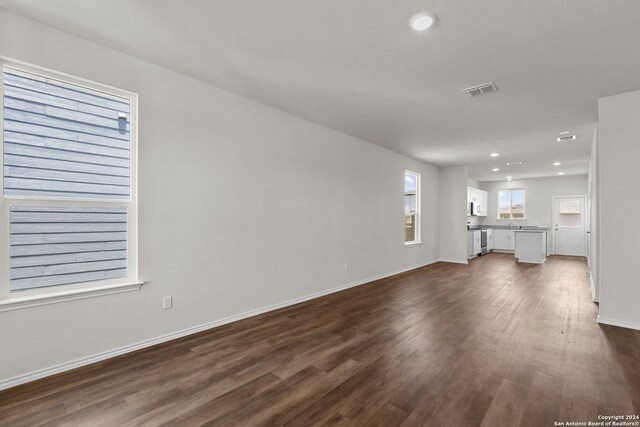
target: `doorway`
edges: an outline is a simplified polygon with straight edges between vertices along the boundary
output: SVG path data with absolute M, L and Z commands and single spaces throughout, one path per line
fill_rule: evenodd
M 554 247 L 554 253 L 557 255 L 582 256 L 586 256 L 586 196 L 554 196 L 553 201 Z

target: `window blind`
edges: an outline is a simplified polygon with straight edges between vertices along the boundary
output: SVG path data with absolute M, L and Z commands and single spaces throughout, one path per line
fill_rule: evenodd
M 113 207 L 49 206 L 12 206 L 10 212 L 10 291 L 15 291 L 123 277 L 126 276 L 127 261 L 126 252 L 126 208 Z
M 130 128 L 131 112 L 130 99 L 102 92 L 99 87 L 93 89 L 32 73 L 3 67 L 3 180 L 4 202 L 8 203 L 9 240 L 9 291 L 13 292 L 126 277 L 129 272 L 128 245 L 128 218 L 131 200 L 131 137 Z M 47 202 L 34 200 L 46 198 Z
M 130 106 L 128 100 L 27 73 L 4 69 L 4 194 L 8 196 L 45 196 L 108 199 L 129 199 L 130 195 Z

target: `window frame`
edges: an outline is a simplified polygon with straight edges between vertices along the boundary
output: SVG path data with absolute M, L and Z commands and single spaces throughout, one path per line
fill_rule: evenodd
M 497 189 L 497 220 L 504 220 L 509 221 L 514 220 L 518 221 L 522 220 L 526 220 L 526 188 L 514 188 L 510 189 Z M 513 191 L 523 191 L 524 208 L 523 217 L 521 218 L 517 218 L 513 217 Z M 510 203 L 510 218 L 502 218 L 500 215 L 500 193 L 509 191 Z
M 13 70 L 55 80 L 78 87 L 83 90 L 111 97 L 120 97 L 130 102 L 129 132 L 130 136 L 130 154 L 129 199 L 105 199 L 78 197 L 20 196 L 4 195 L 4 107 L 0 111 L 0 157 L 3 171 L 0 175 L 0 231 L 2 229 L 0 259 L 0 312 L 19 308 L 100 295 L 139 289 L 142 284 L 138 277 L 138 181 L 137 176 L 138 154 L 138 95 L 131 92 L 9 58 L 0 55 L 0 70 L 3 78 L 0 87 L 0 99 L 4 105 L 4 69 Z M 110 279 L 47 287 L 11 292 L 10 283 L 10 209 L 12 205 L 31 206 L 46 205 L 68 206 L 123 207 L 127 208 L 127 276 L 120 278 Z
M 403 205 L 405 200 L 404 199 L 406 196 L 406 178 L 408 174 L 415 176 L 416 188 L 416 207 L 414 224 L 415 232 L 414 240 L 410 241 L 404 241 L 404 246 L 408 246 L 417 245 L 422 243 L 421 234 L 421 225 L 420 227 L 421 219 L 421 174 L 410 170 L 405 170 L 403 176 L 404 182 L 403 189 Z M 406 224 L 407 214 L 403 207 L 404 215 L 404 223 L 406 228 Z M 405 237 L 406 235 L 406 229 L 405 230 Z

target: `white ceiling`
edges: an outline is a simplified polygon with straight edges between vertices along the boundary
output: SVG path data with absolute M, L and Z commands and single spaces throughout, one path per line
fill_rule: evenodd
M 599 97 L 640 88 L 640 1 L 634 0 L 305 0 L 186 0 L 0 0 L 1 7 L 324 125 L 439 166 L 470 165 L 470 177 L 479 181 L 553 175 L 559 170 L 550 164 L 558 159 L 567 175 L 586 173 Z M 439 15 L 436 25 L 422 34 L 408 27 L 409 17 L 425 9 Z M 494 80 L 500 91 L 472 99 L 461 89 Z M 574 143 L 556 143 L 558 133 L 567 129 L 579 135 Z M 524 162 L 516 171 L 502 164 L 509 159 Z M 487 155 L 495 150 L 502 155 L 495 161 Z M 498 173 L 490 172 L 493 165 L 502 168 Z

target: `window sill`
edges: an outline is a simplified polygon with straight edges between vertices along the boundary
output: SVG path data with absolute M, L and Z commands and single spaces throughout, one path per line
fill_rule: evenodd
M 404 245 L 406 247 L 418 245 L 420 245 L 423 243 L 420 241 L 415 241 L 411 242 L 405 242 Z
M 130 282 L 114 285 L 98 286 L 87 288 L 41 294 L 37 294 L 19 297 L 12 297 L 0 300 L 0 312 L 9 311 L 69 301 L 119 293 L 134 291 L 139 290 L 145 282 Z

